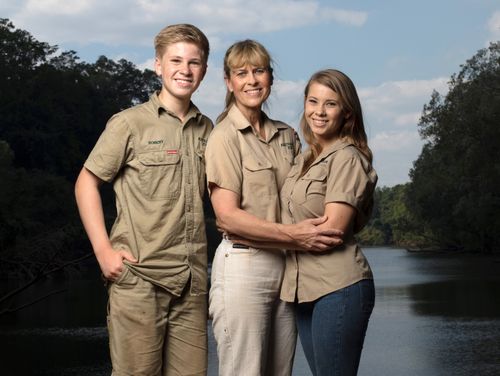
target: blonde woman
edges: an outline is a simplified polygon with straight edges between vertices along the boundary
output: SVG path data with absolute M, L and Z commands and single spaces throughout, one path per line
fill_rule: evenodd
M 227 50 L 224 61 L 224 75 L 227 88 L 226 107 L 209 139 L 206 151 L 206 167 L 209 190 L 219 226 L 227 233 L 246 238 L 274 242 L 273 249 L 252 248 L 223 238 L 216 252 L 213 263 L 209 305 L 218 352 L 220 375 L 271 375 L 275 376 L 291 374 L 296 341 L 296 330 L 292 304 L 281 301 L 279 297 L 285 265 L 285 253 L 279 248 L 291 248 L 305 250 L 324 250 L 340 243 L 335 230 L 320 230 L 318 225 L 324 222 L 325 218 L 313 219 L 292 225 L 279 225 L 281 208 L 278 194 L 293 163 L 300 150 L 300 143 L 294 130 L 282 122 L 270 119 L 261 109 L 270 94 L 273 80 L 270 55 L 260 43 L 252 40 L 245 40 L 234 44 Z

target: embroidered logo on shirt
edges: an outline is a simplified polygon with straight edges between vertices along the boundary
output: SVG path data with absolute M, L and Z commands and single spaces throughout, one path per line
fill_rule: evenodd
M 295 145 L 291 142 L 287 142 L 285 143 L 281 143 L 280 146 L 284 147 L 291 150 L 293 149 L 293 145 Z
M 162 144 L 163 142 L 163 140 L 151 140 L 147 142 L 149 143 L 147 144 L 151 145 Z
M 176 149 L 167 149 L 166 152 L 166 154 L 178 154 L 179 151 Z

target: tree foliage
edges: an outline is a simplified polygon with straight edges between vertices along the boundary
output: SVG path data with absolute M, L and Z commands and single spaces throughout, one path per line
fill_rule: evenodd
M 420 134 L 426 142 L 410 173 L 411 181 L 408 190 L 408 207 L 428 231 L 434 233 L 434 241 L 442 247 L 456 249 L 477 250 L 489 252 L 500 248 L 500 218 L 498 214 L 500 207 L 500 149 L 497 144 L 500 139 L 500 41 L 479 51 L 461 67 L 461 71 L 451 77 L 448 94 L 444 97 L 434 91 L 428 104 L 424 108 L 419 125 Z
M 0 274 L 4 276 L 14 274 L 33 275 L 39 266 L 50 261 L 56 265 L 80 255 L 84 237 L 74 201 L 73 183 L 86 157 L 102 131 L 107 120 L 112 114 L 145 100 L 160 84 L 154 73 L 149 70 L 141 71 L 127 60 L 114 61 L 102 56 L 93 64 L 81 62 L 75 51 L 59 51 L 58 47 L 36 40 L 28 31 L 17 29 L 8 19 L 0 19 L 0 157 Z
M 0 23 L 0 68 L 3 73 L 0 77 L 0 114 L 2 118 L 2 126 L 0 130 L 0 138 L 8 142 L 15 154 L 14 165 L 30 169 L 39 169 L 73 179 L 108 118 L 115 112 L 147 100 L 150 93 L 159 87 L 159 83 L 154 73 L 150 70 L 140 71 L 132 63 L 122 59 L 117 62 L 102 56 L 93 64 L 82 63 L 74 51 L 58 52 L 58 48 L 36 40 L 26 31 L 17 29 L 8 20 L 2 19 Z
M 422 226 L 408 208 L 407 201 L 407 195 L 409 183 L 394 186 L 377 188 L 374 195 L 374 207 L 371 219 L 363 231 L 358 235 L 358 239 L 365 245 L 388 245 L 410 247 L 414 247 L 423 245 L 427 243 L 430 235 L 424 231 Z
M 72 198 L 73 185 L 62 177 L 43 172 L 39 170 L 30 172 L 22 168 L 16 168 L 12 166 L 11 161 L 12 153 L 6 142 L 0 140 L 0 174 L 2 181 L 0 188 L 0 255 L 1 263 L 4 274 L 16 274 L 20 271 L 30 277 L 36 269 L 42 265 L 53 262 L 57 258 L 64 258 L 70 254 L 77 255 L 76 251 L 58 256 L 58 252 L 64 252 L 76 244 L 76 239 L 81 239 L 76 207 Z

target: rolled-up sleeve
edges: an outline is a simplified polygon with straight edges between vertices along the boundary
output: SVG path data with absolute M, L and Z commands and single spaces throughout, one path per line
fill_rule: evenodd
M 225 131 L 221 129 L 216 128 L 209 138 L 205 153 L 206 165 L 206 174 L 210 190 L 210 182 L 222 188 L 230 190 L 241 196 L 242 190 L 242 168 L 241 155 L 238 147 L 239 143 L 236 134 L 227 129 Z
M 108 122 L 105 129 L 101 135 L 86 161 L 84 166 L 95 175 L 104 181 L 111 182 L 120 170 L 132 157 L 132 152 L 133 148 L 131 147 L 132 135 L 126 121 L 118 115 L 114 115 Z
M 338 151 L 330 166 L 327 181 L 327 185 L 325 197 L 325 203 L 336 202 L 341 202 L 349 204 L 357 210 L 355 230 L 357 232 L 365 225 L 371 213 L 373 205 L 373 191 L 377 181 L 377 176 L 375 171 L 367 161 L 362 158 L 359 154 L 351 152 L 349 149 L 343 149 Z

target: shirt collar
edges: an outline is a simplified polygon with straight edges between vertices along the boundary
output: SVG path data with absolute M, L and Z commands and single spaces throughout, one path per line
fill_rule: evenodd
M 249 121 L 245 117 L 237 106 L 233 104 L 229 110 L 227 116 L 232 122 L 237 130 L 242 131 L 252 127 Z M 285 124 L 280 122 L 273 121 L 262 111 L 263 123 L 264 128 L 266 131 L 266 136 L 268 140 L 271 140 L 274 135 L 281 129 L 286 129 L 289 127 Z
M 352 143 L 343 139 L 340 139 L 335 141 L 335 142 L 323 149 L 319 156 L 316 159 L 311 165 L 312 166 L 319 163 L 325 159 L 332 154 L 351 145 L 353 145 Z
M 154 110 L 158 117 L 164 112 L 168 113 L 170 116 L 178 118 L 176 114 L 171 111 L 163 105 L 159 98 L 159 91 L 153 93 L 150 97 L 150 101 L 152 105 Z M 187 114 L 185 120 L 186 124 L 190 118 L 194 118 L 201 114 L 201 113 L 197 107 L 194 103 L 190 101 L 190 106 Z

